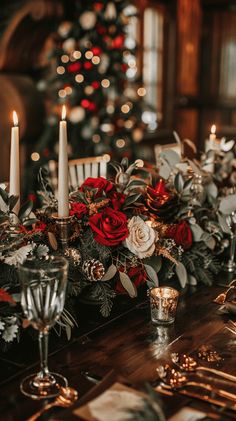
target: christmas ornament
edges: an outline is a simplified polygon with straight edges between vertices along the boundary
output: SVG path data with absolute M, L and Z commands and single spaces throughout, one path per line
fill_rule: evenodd
M 100 73 L 102 74 L 106 72 L 110 63 L 110 60 L 108 55 L 104 53 L 101 55 L 101 59 L 100 64 L 98 68 L 99 72 Z
M 104 15 L 105 19 L 108 20 L 112 20 L 116 18 L 117 14 L 116 7 L 114 3 L 113 2 L 109 2 L 107 5 Z
M 94 5 L 94 9 L 99 12 L 103 9 L 103 3 L 99 2 L 96 2 Z
M 78 72 L 81 68 L 81 63 L 77 62 L 73 63 L 71 63 L 67 68 L 68 72 L 73 73 L 74 73 Z
M 118 49 L 122 48 L 122 47 L 124 43 L 124 38 L 125 40 L 123 33 L 122 35 L 118 35 L 117 37 L 112 40 L 112 47 L 116 49 Z
M 91 11 L 86 11 L 88 12 L 85 12 L 80 16 L 79 21 L 83 29 L 86 30 L 92 29 L 95 25 L 97 18 L 95 13 Z
M 67 247 L 64 252 L 64 256 L 69 259 L 70 263 L 75 267 L 78 267 L 80 265 L 81 261 L 81 256 L 80 251 L 73 247 Z
M 97 128 L 99 124 L 99 120 L 98 117 L 94 116 L 91 118 L 91 125 L 95 130 Z
M 180 205 L 178 196 L 173 196 L 170 192 L 160 193 L 151 187 L 147 187 L 146 192 L 147 196 L 146 203 L 149 209 L 149 211 L 155 214 L 163 221 L 167 223 L 173 221 L 175 216 L 178 212 L 180 208 Z
M 76 46 L 76 42 L 74 38 L 69 38 L 63 42 L 62 46 L 64 51 L 68 53 L 70 53 L 74 51 Z
M 83 67 L 87 70 L 91 70 L 93 66 L 91 62 L 90 61 L 86 61 L 83 65 Z
M 58 28 L 58 33 L 62 38 L 66 38 L 68 35 L 70 31 L 72 26 L 72 22 L 66 21 L 65 21 L 61 23 Z
M 94 89 L 98 89 L 100 87 L 100 83 L 97 81 L 93 81 L 91 84 L 91 85 Z
M 115 33 L 117 28 L 116 27 L 115 25 L 111 25 L 111 27 L 110 25 L 108 30 L 109 34 L 114 34 Z
M 138 127 L 136 128 L 132 131 L 133 140 L 137 143 L 139 143 L 143 138 L 143 131 L 139 128 Z
M 81 102 L 81 106 L 86 109 L 89 107 L 90 103 L 91 102 L 87 99 L 82 99 Z
M 46 90 L 47 86 L 46 81 L 44 80 L 40 80 L 37 84 L 37 89 L 41 92 Z
M 83 120 L 84 120 L 85 116 L 85 111 L 83 107 L 77 106 L 78 107 L 74 107 L 70 110 L 68 118 L 69 118 L 69 122 L 70 121 L 73 123 L 77 123 Z
M 95 259 L 90 259 L 92 260 L 87 260 L 83 263 L 82 268 L 83 271 L 87 277 L 90 281 L 101 281 L 103 277 L 105 274 L 105 269 L 103 265 L 100 261 Z
M 89 123 L 88 121 L 88 125 L 84 127 L 83 128 L 81 131 L 81 133 L 85 140 L 86 139 L 90 139 L 92 136 L 93 132 L 89 124 Z
M 102 51 L 100 47 L 98 46 L 93 46 L 91 49 L 91 50 L 93 54 L 93 55 L 98 56 L 100 55 Z

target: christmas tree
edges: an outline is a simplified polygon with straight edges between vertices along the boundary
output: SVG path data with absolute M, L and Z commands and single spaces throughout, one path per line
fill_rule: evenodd
M 142 120 L 144 89 L 140 80 L 137 82 L 136 43 L 130 32 L 130 20 L 135 18 L 136 8 L 127 1 L 87 0 L 86 2 L 80 1 L 75 2 L 74 21 L 63 21 L 58 27 L 55 36 L 54 48 L 50 52 L 50 67 L 47 71 L 45 77 L 39 81 L 38 86 L 47 100 L 49 112 L 44 133 L 36 145 L 35 150 L 36 154 L 31 155 L 33 171 L 50 158 L 57 159 L 58 123 L 60 116 L 62 104 L 66 104 L 70 146 L 69 155 L 74 158 L 87 156 L 100 155 L 106 153 L 110 154 L 112 159 L 120 160 L 124 155 L 132 159 L 136 157 L 137 143 L 142 140 L 145 126 Z

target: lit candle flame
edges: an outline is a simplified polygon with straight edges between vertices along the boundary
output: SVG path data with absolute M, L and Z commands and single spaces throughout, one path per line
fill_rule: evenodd
M 214 123 L 211 127 L 211 134 L 215 134 L 216 132 L 216 126 Z
M 65 120 L 66 118 L 66 107 L 64 104 L 62 107 L 62 120 Z
M 13 111 L 13 120 L 14 126 L 18 126 L 18 117 L 16 111 Z

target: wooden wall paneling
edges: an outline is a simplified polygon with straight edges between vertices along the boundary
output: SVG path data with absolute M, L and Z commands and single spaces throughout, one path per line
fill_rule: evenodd
M 43 108 L 41 100 L 33 82 L 29 77 L 18 75 L 12 75 L 0 74 L 0 86 L 5 88 L 0 90 L 0 113 L 1 117 L 0 132 L 0 146 L 1 154 L 0 177 L 0 182 L 9 180 L 10 139 L 12 122 L 12 113 L 15 109 L 19 117 L 20 133 L 20 141 L 25 140 L 25 146 L 21 145 L 22 158 L 23 156 L 27 149 L 32 149 L 32 142 L 40 133 L 42 129 L 43 115 Z M 22 159 L 21 162 L 21 168 L 23 171 L 24 165 L 24 160 Z
M 227 11 L 221 13 L 222 31 L 221 59 L 220 63 L 220 67 L 219 94 L 220 98 L 236 99 L 236 11 Z
M 63 15 L 63 7 L 61 1 L 45 0 L 31 0 L 26 2 L 24 6 L 17 11 L 11 19 L 0 41 L 0 69 L 21 72 L 31 70 L 36 59 L 48 35 L 52 32 L 55 19 L 61 18 Z
M 176 73 L 176 93 L 175 116 L 175 128 L 179 133 L 181 138 L 187 137 L 197 144 L 198 140 L 199 124 L 198 125 L 199 114 L 198 109 L 199 105 L 198 103 L 200 83 L 199 82 L 200 58 L 201 25 L 202 23 L 202 13 L 200 0 L 196 0 L 193 2 L 186 0 L 177 0 L 177 53 L 176 60 L 177 64 Z
M 198 95 L 199 85 L 199 72 L 200 46 L 201 24 L 202 17 L 200 0 L 188 1 L 190 0 L 177 0 L 177 15 L 178 37 L 178 47 L 177 70 L 177 93 L 181 95 Z
M 176 129 L 179 134 L 180 134 L 182 139 L 186 138 L 191 140 L 195 140 L 196 138 L 196 134 L 198 131 L 198 112 L 196 109 L 190 108 L 184 108 L 182 109 L 178 109 L 176 112 L 176 117 L 178 122 L 177 125 Z M 192 151 L 187 151 L 190 152 Z

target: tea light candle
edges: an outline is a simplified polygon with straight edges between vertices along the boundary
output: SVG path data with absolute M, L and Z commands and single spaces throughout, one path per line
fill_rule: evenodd
M 66 108 L 63 104 L 62 111 L 62 119 L 59 125 L 59 150 L 58 173 L 58 216 L 62 218 L 69 216 L 69 195 L 68 172 L 68 162 L 67 139 L 67 122 L 65 121 L 66 115 Z

